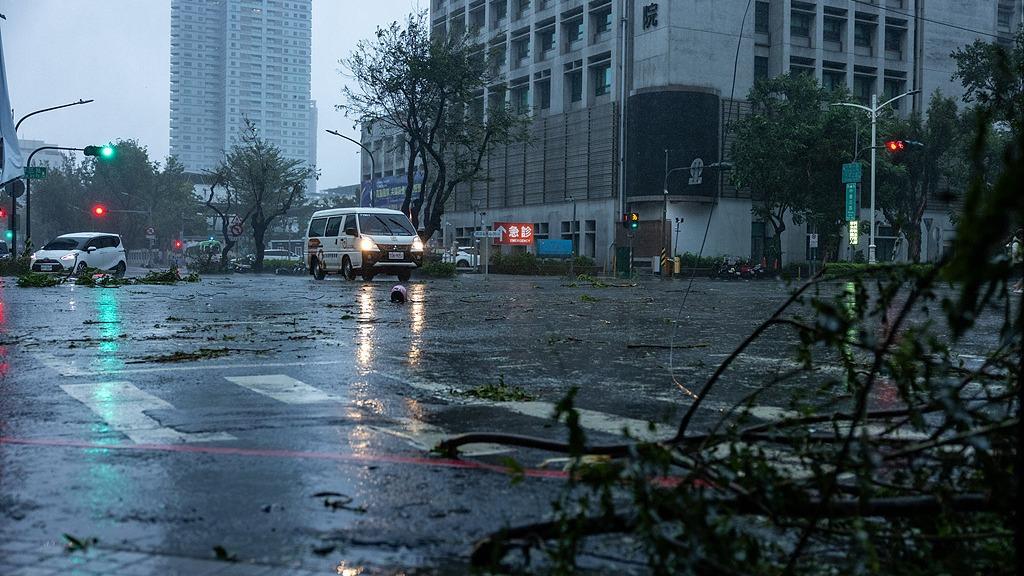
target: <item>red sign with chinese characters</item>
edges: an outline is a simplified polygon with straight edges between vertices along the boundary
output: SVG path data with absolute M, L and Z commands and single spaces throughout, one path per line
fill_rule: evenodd
M 533 243 L 534 239 L 534 229 L 533 224 L 529 223 L 501 222 L 496 222 L 494 229 L 501 232 L 501 237 L 496 239 L 496 244 L 521 245 L 528 245 Z

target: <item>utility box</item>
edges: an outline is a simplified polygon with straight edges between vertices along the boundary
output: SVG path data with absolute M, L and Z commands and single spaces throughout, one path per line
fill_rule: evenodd
M 616 277 L 625 279 L 631 277 L 632 257 L 632 251 L 631 247 L 625 246 L 617 246 L 615 253 L 615 273 Z

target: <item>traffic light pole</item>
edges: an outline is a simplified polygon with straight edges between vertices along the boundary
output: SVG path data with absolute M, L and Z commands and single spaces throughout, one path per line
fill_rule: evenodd
M 879 105 L 877 94 L 872 94 L 870 107 L 852 103 L 834 103 L 833 106 L 844 106 L 856 108 L 866 111 L 871 119 L 871 175 L 870 198 L 870 227 L 869 234 L 870 240 L 869 247 L 868 264 L 876 264 L 876 243 L 875 239 L 876 231 L 875 221 L 876 171 L 877 131 L 877 122 L 880 111 L 890 104 L 904 97 L 919 93 L 921 90 L 912 90 L 893 98 Z
M 32 178 L 25 177 L 25 242 L 31 241 L 31 184 Z M 83 151 L 83 148 L 79 148 L 52 146 L 45 146 L 36 149 L 31 152 L 25 164 L 26 168 L 31 167 L 32 158 L 36 153 L 46 150 L 77 151 Z M 12 249 L 16 242 L 16 228 L 12 227 Z M 12 214 L 14 213 L 14 209 L 13 205 L 16 204 L 16 200 L 12 199 Z

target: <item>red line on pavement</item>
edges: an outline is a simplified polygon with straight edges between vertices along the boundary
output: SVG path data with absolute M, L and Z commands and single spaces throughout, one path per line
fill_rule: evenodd
M 527 468 L 517 472 L 507 467 L 475 461 L 459 460 L 447 458 L 432 458 L 383 454 L 350 454 L 270 449 L 252 449 L 182 444 L 178 445 L 156 444 L 101 444 L 73 440 L 0 437 L 0 444 L 91 449 L 105 449 L 129 451 L 169 452 L 253 457 L 325 460 L 352 463 L 363 463 L 370 462 L 491 471 L 509 475 L 520 473 L 526 477 L 566 479 L 568 475 L 565 471 Z

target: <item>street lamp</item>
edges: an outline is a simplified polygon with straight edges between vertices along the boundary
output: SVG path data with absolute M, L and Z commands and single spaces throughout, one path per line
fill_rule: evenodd
M 371 161 L 370 190 L 370 195 L 371 207 L 374 204 L 373 199 L 374 191 L 375 193 L 374 180 L 376 171 L 375 166 L 375 158 L 373 152 L 367 147 L 360 142 L 341 133 L 335 130 L 326 129 L 325 131 L 330 134 L 334 135 L 354 143 L 367 152 Z
M 871 175 L 870 198 L 870 239 L 868 261 L 870 265 L 876 263 L 875 222 L 876 167 L 877 133 L 877 120 L 880 111 L 890 104 L 904 97 L 916 94 L 922 91 L 914 89 L 895 97 L 879 105 L 877 94 L 872 94 L 870 107 L 854 103 L 834 103 L 833 106 L 844 106 L 856 108 L 866 111 L 871 119 Z

